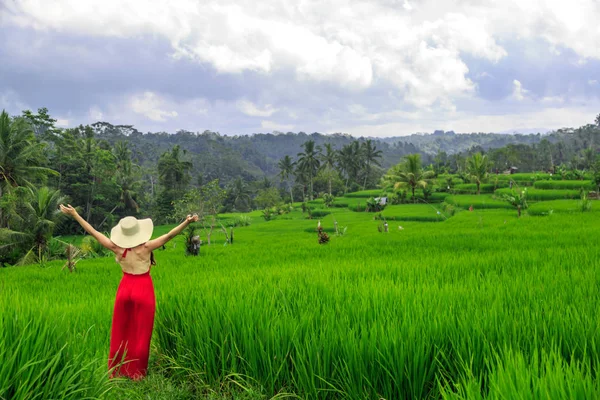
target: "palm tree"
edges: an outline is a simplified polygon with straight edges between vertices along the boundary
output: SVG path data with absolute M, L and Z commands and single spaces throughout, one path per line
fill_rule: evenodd
M 583 159 L 583 161 L 585 169 L 591 169 L 596 159 L 596 151 L 592 148 L 587 148 L 582 151 Z
M 473 156 L 467 159 L 467 172 L 471 181 L 477 184 L 477 195 L 481 194 L 480 193 L 480 187 L 481 183 L 486 181 L 488 177 L 489 163 L 487 156 L 480 153 L 474 153 Z
M 314 140 L 309 140 L 302 145 L 304 152 L 298 153 L 298 159 L 297 164 L 300 170 L 304 172 L 308 175 L 309 179 L 309 189 L 310 191 L 309 196 L 310 200 L 313 200 L 313 179 L 316 175 L 320 167 L 320 161 L 318 155 L 320 149 L 317 145 L 316 149 Z
M 408 187 L 412 190 L 413 202 L 416 202 L 415 191 L 416 188 L 426 188 L 428 184 L 428 180 L 434 177 L 433 171 L 423 171 L 421 164 L 421 158 L 420 154 L 411 154 L 404 157 L 404 161 L 392 167 L 384 178 L 385 181 L 394 185 L 394 190 L 403 187 Z
M 289 155 L 285 155 L 278 163 L 278 167 L 280 171 L 279 175 L 282 181 L 286 180 L 288 188 L 290 194 L 291 202 L 294 203 L 292 187 L 290 184 L 290 176 L 293 175 L 295 162 L 294 163 Z
M 595 122 L 598 127 L 600 127 L 600 114 L 598 114 L 595 119 Z
M 185 188 L 191 179 L 189 173 L 192 167 L 192 163 L 188 161 L 182 161 L 180 158 L 180 145 L 175 145 L 170 152 L 166 152 L 162 154 L 158 162 L 159 179 L 164 188 L 171 190 L 181 190 Z
M 3 193 L 19 186 L 34 187 L 33 183 L 36 179 L 48 174 L 59 175 L 56 171 L 42 166 L 45 159 L 43 151 L 43 145 L 36 141 L 35 137 L 30 125 L 22 118 L 11 119 L 4 110 L 0 115 L 0 199 Z M 3 220 L 2 211 L 0 208 L 0 228 L 5 226 Z
M 59 209 L 59 205 L 65 202 L 65 197 L 61 194 L 59 190 L 53 190 L 46 187 L 38 188 L 26 188 L 26 200 L 21 217 L 22 222 L 20 231 L 5 229 L 0 229 L 0 237 L 3 243 L 0 248 L 18 246 L 23 246 L 27 251 L 18 264 L 24 264 L 42 260 L 47 248 L 47 244 L 51 240 L 56 222 L 63 216 Z
M 357 174 L 360 167 L 360 149 L 358 141 L 354 141 L 350 144 L 346 145 L 342 147 L 338 154 L 338 165 L 342 174 L 346 176 L 345 188 L 345 192 L 349 191 L 348 190 L 348 184 L 351 178 L 355 178 Z
M 235 209 L 237 202 L 244 202 L 248 206 L 250 205 L 251 197 L 251 193 L 249 188 L 239 176 L 233 183 L 230 188 L 230 196 L 233 200 L 232 202 Z
M 335 170 L 335 166 L 337 161 L 337 155 L 336 151 L 331 143 L 324 144 L 325 152 L 321 154 L 322 167 L 331 171 Z M 328 189 L 330 196 L 332 193 L 332 177 L 329 173 L 328 180 Z
M 378 159 L 382 157 L 382 151 L 377 149 L 370 138 L 361 144 L 361 153 L 363 157 L 363 161 L 365 169 L 365 178 L 363 186 L 363 189 L 366 189 L 367 180 L 370 174 L 372 164 L 379 166 L 381 166 Z

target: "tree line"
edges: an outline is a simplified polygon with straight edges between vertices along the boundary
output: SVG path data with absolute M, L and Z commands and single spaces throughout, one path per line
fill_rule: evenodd
M 79 234 L 81 228 L 71 220 L 61 219 L 57 204 L 67 201 L 79 208 L 80 213 L 98 229 L 108 231 L 123 215 L 151 216 L 157 224 L 175 223 L 182 212 L 200 210 L 208 216 L 221 212 L 240 211 L 269 207 L 275 204 L 311 200 L 323 194 L 340 195 L 347 192 L 378 187 L 389 183 L 390 177 L 395 176 L 396 182 L 409 181 L 414 190 L 424 178 L 445 173 L 465 174 L 479 184 L 473 173 L 476 169 L 488 171 L 517 167 L 520 171 L 547 170 L 558 168 L 591 169 L 595 165 L 600 138 L 599 119 L 592 125 L 555 132 L 532 144 L 514 144 L 488 149 L 475 145 L 465 152 L 450 154 L 440 151 L 434 155 L 423 153 L 408 142 L 387 143 L 371 139 L 357 139 L 344 135 L 262 135 L 257 137 L 262 153 L 248 137 L 226 138 L 214 133 L 194 134 L 188 133 L 144 135 L 130 127 L 121 127 L 118 133 L 111 124 L 102 123 L 59 130 L 47 109 L 43 108 L 35 113 L 28 110 L 13 118 L 3 111 L 0 117 L 0 263 L 30 262 L 52 257 L 52 236 Z M 297 144 L 296 152 L 273 159 L 278 153 L 290 151 L 289 142 Z M 268 148 L 268 143 L 285 146 L 276 151 Z M 411 163 L 413 171 L 406 172 L 405 166 Z

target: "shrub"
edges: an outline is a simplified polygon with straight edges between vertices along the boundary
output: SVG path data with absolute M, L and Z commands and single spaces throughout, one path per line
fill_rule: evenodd
M 241 215 L 234 220 L 234 225 L 235 227 L 246 226 L 250 226 L 252 221 L 252 220 L 249 216 L 245 215 Z

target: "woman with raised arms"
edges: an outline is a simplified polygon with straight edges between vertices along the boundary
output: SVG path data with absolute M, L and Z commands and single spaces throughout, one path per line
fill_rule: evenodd
M 60 209 L 63 213 L 71 216 L 92 236 L 103 246 L 116 254 L 116 261 L 121 267 L 123 275 L 117 291 L 112 324 L 108 365 L 112 372 L 111 376 L 125 376 L 135 380 L 143 378 L 147 372 L 150 343 L 154 323 L 155 307 L 155 294 L 150 272 L 151 265 L 155 265 L 153 250 L 162 246 L 181 232 L 187 225 L 198 220 L 198 215 L 188 215 L 183 222 L 168 233 L 152 240 L 153 224 L 152 219 L 143 219 L 139 220 L 134 217 L 124 217 L 111 231 L 110 238 L 95 230 L 71 205 L 65 206 L 61 204 Z

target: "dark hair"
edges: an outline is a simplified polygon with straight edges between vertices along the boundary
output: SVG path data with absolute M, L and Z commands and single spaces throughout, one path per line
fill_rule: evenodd
M 155 267 L 156 263 L 153 252 L 151 252 L 150 258 L 150 262 L 153 267 L 154 265 Z

